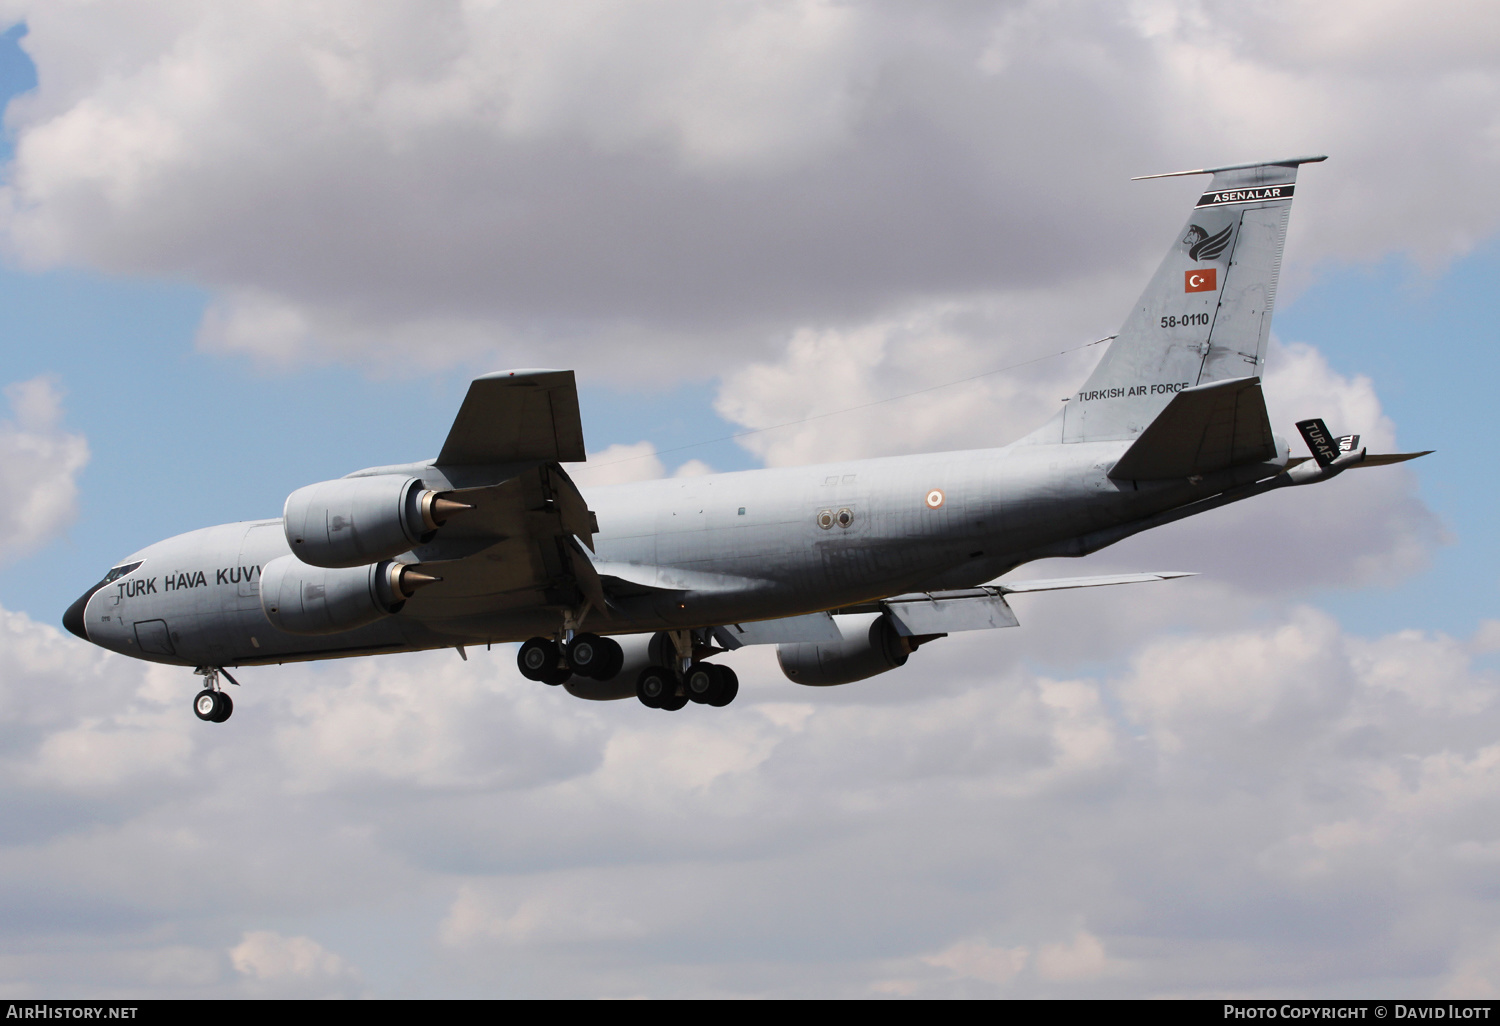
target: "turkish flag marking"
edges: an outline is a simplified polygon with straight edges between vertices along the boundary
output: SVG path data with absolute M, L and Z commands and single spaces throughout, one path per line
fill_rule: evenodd
M 1204 269 L 1189 270 L 1185 272 L 1185 292 L 1192 292 L 1215 291 L 1217 287 L 1216 279 L 1217 275 L 1217 268 L 1208 268 Z

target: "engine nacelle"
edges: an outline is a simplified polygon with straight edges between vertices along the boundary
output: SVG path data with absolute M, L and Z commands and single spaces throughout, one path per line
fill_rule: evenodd
M 793 682 L 813 686 L 833 686 L 860 680 L 903 666 L 915 647 L 911 640 L 900 636 L 888 617 L 881 613 L 839 615 L 834 618 L 846 641 L 832 642 L 782 644 L 777 647 L 778 660 L 784 674 Z
M 423 488 L 420 479 L 392 475 L 340 479 L 306 486 L 293 492 L 284 503 L 284 532 L 294 555 L 308 565 L 332 568 L 357 567 L 395 556 L 431 539 L 441 524 L 454 512 L 471 507 L 440 497 L 439 493 Z
M 298 635 L 319 635 L 351 630 L 398 612 L 417 587 L 437 580 L 408 565 L 389 561 L 352 568 L 327 568 L 311 566 L 292 556 L 282 556 L 267 563 L 261 570 L 260 603 L 268 619 L 279 630 Z
M 563 688 L 575 697 L 596 701 L 607 701 L 636 698 L 636 680 L 644 668 L 656 661 L 652 645 L 654 634 L 643 634 L 614 636 L 613 640 L 622 646 L 624 657 L 621 669 L 614 677 L 602 681 L 576 675 L 563 684 Z

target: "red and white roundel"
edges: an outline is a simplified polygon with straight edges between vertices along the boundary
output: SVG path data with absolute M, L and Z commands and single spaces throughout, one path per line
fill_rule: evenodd
M 927 507 L 934 510 L 940 508 L 944 504 L 945 498 L 944 492 L 939 489 L 932 489 L 926 494 L 925 501 Z

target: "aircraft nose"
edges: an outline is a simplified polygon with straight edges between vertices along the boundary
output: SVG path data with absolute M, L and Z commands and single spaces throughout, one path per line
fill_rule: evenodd
M 86 592 L 68 607 L 62 618 L 62 623 L 67 630 L 86 641 L 90 640 L 86 632 L 84 614 L 86 606 L 89 600 L 98 589 L 94 588 Z

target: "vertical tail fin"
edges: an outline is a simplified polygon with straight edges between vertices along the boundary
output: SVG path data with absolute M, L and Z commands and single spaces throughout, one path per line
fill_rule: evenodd
M 1149 284 L 1086 384 L 1068 402 L 1061 417 L 1063 442 L 1134 438 L 1140 434 L 1180 390 L 1213 381 L 1261 375 L 1290 207 L 1299 164 L 1327 159 L 1316 156 L 1144 177 L 1213 174 L 1213 178 Z

